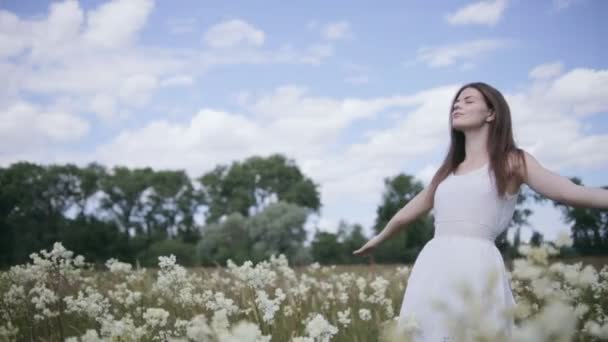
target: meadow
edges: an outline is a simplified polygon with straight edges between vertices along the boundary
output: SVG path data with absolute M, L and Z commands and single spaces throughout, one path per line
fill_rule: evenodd
M 396 324 L 411 265 L 324 266 L 314 263 L 305 267 L 291 267 L 283 255 L 274 256 L 259 263 L 245 262 L 239 265 L 229 261 L 223 268 L 188 268 L 181 267 L 173 255 L 159 257 L 158 268 L 145 269 L 114 259 L 108 259 L 101 271 L 57 242 L 52 249 L 31 254 L 31 263 L 14 266 L 0 274 L 0 340 L 5 341 L 214 341 L 221 342 L 244 341 L 342 342 L 385 341 L 408 341 L 419 328 L 414 318 L 398 330 Z M 471 308 L 468 318 L 452 317 L 457 337 L 464 341 L 599 341 L 608 339 L 608 266 L 602 258 L 581 260 L 559 259 L 560 248 L 569 244 L 567 238 L 538 246 L 524 245 L 520 247 L 521 258 L 512 260 L 509 271 L 517 307 L 504 315 L 512 315 L 516 324 L 512 336 L 504 336 L 484 320 L 483 306 L 488 303 L 479 298 L 468 298 Z

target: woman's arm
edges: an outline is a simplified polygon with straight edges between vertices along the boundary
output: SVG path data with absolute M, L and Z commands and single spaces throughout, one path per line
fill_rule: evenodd
M 380 243 L 398 232 L 404 226 L 415 220 L 420 216 L 431 210 L 433 206 L 433 200 L 431 196 L 429 187 L 426 187 L 413 198 L 394 215 L 389 221 L 383 230 L 374 238 Z
M 354 255 L 365 255 L 371 253 L 378 245 L 398 232 L 404 226 L 413 221 L 419 216 L 431 210 L 433 206 L 433 200 L 428 187 L 420 192 L 394 215 L 389 221 L 382 231 L 364 244 L 361 248 L 353 252 Z
M 525 160 L 527 165 L 527 174 L 521 166 L 518 171 L 520 172 L 525 183 L 537 192 L 552 200 L 574 207 L 593 208 L 597 208 L 608 209 L 608 190 L 606 189 L 581 186 L 574 183 L 569 179 L 544 168 L 532 155 L 524 151 Z

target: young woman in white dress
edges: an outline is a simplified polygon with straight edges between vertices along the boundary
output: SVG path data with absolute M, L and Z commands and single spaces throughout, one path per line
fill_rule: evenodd
M 497 336 L 510 336 L 513 326 L 513 317 L 507 314 L 515 304 L 503 259 L 494 243 L 495 238 L 504 231 L 512 217 L 520 186 L 524 183 L 547 198 L 575 207 L 608 208 L 608 190 L 581 186 L 545 168 L 529 153 L 516 146 L 513 138 L 510 109 L 502 94 L 489 84 L 478 82 L 464 85 L 457 92 L 453 100 L 449 117 L 451 142 L 447 155 L 428 186 L 411 200 L 393 216 L 382 231 L 352 254 L 365 255 L 420 216 L 434 208 L 434 236 L 419 253 L 409 276 L 399 316 L 399 326 L 413 318 L 420 328 L 413 340 L 434 342 L 455 341 L 457 337 L 450 334 L 451 328 L 445 312 L 464 316 L 474 300 L 485 302 L 485 310 L 481 315 L 485 328 L 494 327 Z M 461 289 L 463 285 L 470 290 L 469 300 L 463 300 Z

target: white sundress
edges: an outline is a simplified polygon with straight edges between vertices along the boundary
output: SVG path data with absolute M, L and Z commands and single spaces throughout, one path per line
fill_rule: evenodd
M 413 318 L 418 325 L 420 330 L 412 337 L 415 342 L 433 342 L 458 341 L 458 337 L 450 334 L 450 322 L 459 324 L 461 330 L 467 318 L 479 320 L 476 324 L 483 324 L 486 330 L 490 324 L 510 337 L 513 327 L 513 319 L 502 314 L 516 306 L 503 258 L 494 243 L 497 236 L 505 230 L 514 213 L 517 194 L 507 194 L 502 198 L 497 195 L 493 176 L 486 162 L 482 167 L 462 175 L 451 174 L 438 186 L 434 198 L 435 233 L 432 239 L 427 242 L 416 259 L 409 276 L 398 320 L 400 327 Z M 471 298 L 462 300 L 459 284 L 464 282 L 469 286 Z M 445 308 L 465 321 L 452 320 L 448 321 L 444 312 L 440 308 Z M 479 304 L 484 304 L 479 315 L 463 314 Z M 495 286 L 484 292 L 491 274 L 495 277 Z M 437 308 L 438 301 L 445 305 Z

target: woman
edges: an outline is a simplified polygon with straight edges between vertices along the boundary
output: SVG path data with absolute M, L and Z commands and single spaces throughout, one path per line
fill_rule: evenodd
M 451 143 L 446 157 L 428 186 L 398 211 L 381 232 L 352 254 L 359 255 L 367 254 L 410 222 L 435 208 L 435 235 L 422 249 L 411 271 L 400 311 L 399 322 L 401 326 L 413 318 L 420 329 L 414 337 L 414 341 L 455 341 L 457 336 L 450 336 L 450 321 L 445 314 L 449 312 L 454 317 L 463 317 L 475 301 L 483 301 L 485 308 L 476 318 L 483 318 L 485 330 L 494 328 L 496 336 L 509 337 L 513 326 L 512 316 L 508 314 L 515 304 L 504 262 L 494 243 L 495 238 L 504 231 L 512 217 L 520 186 L 524 183 L 548 198 L 571 206 L 582 207 L 608 208 L 608 190 L 580 186 L 540 165 L 532 155 L 516 146 L 513 138 L 510 109 L 502 94 L 490 85 L 478 82 L 462 86 L 455 95 L 450 113 Z M 468 302 L 461 296 L 467 288 L 470 294 Z

